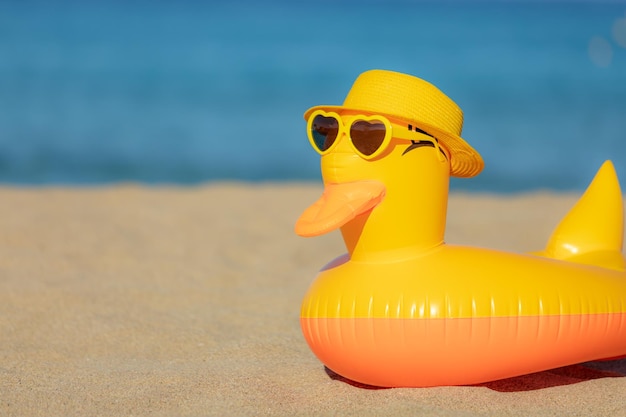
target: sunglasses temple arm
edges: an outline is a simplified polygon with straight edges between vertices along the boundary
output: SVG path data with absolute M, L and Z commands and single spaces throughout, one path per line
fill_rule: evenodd
M 434 145 L 437 152 L 438 160 L 441 162 L 445 162 L 446 160 L 445 154 L 443 150 L 439 144 L 439 141 L 435 138 L 433 142 Z

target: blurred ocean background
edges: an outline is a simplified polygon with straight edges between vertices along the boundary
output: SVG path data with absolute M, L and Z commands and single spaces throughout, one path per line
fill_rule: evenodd
M 436 84 L 462 107 L 466 116 L 463 137 L 482 154 L 487 168 L 475 179 L 453 179 L 452 189 L 498 192 L 512 192 L 541 189 L 582 190 L 605 159 L 612 159 L 626 186 L 626 2 L 471 1 L 297 0 L 204 1 L 62 0 L 0 0 L 0 185 L 84 185 L 135 182 L 150 184 L 196 184 L 219 180 L 268 181 L 320 181 L 319 157 L 308 145 L 302 113 L 317 104 L 341 104 L 357 74 L 374 67 L 413 74 Z

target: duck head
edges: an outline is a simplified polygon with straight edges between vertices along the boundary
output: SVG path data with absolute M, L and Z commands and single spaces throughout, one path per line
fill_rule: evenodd
M 305 112 L 311 144 L 321 155 L 321 170 L 325 188 L 321 198 L 305 211 L 296 224 L 296 233 L 303 236 L 315 236 L 340 228 L 351 259 L 371 261 L 404 251 L 425 251 L 443 242 L 450 175 L 472 176 L 481 171 L 483 164 L 479 154 L 459 137 L 463 119 L 461 110 L 451 100 L 435 87 L 425 81 L 408 75 L 387 71 L 375 70 L 360 74 L 342 106 L 317 106 Z

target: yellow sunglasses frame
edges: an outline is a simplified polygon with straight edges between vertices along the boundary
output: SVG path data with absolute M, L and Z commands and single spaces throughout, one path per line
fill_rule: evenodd
M 327 112 L 323 110 L 315 110 L 309 117 L 307 121 L 307 134 L 310 144 L 320 155 L 325 155 L 331 152 L 336 146 L 343 134 L 347 136 L 354 151 L 362 158 L 366 160 L 371 160 L 376 158 L 382 154 L 388 147 L 392 138 L 410 141 L 427 141 L 432 142 L 437 151 L 439 160 L 445 158 L 441 153 L 441 149 L 436 138 L 424 134 L 417 131 L 410 130 L 410 125 L 408 122 L 404 127 L 397 123 L 391 122 L 387 117 L 380 115 L 364 115 L 360 114 L 356 115 L 342 116 L 335 112 Z M 361 121 L 382 123 L 385 127 L 385 136 L 381 144 L 376 151 L 369 155 L 361 153 L 356 147 L 350 135 L 350 129 L 346 129 L 346 125 L 351 127 L 356 120 Z M 317 115 L 335 118 L 338 122 L 338 130 L 336 138 L 329 148 L 323 151 L 319 149 L 312 133 L 312 123 Z

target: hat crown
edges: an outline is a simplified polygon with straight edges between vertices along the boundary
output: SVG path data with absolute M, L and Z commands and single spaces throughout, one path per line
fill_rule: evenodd
M 422 79 L 405 74 L 383 70 L 370 70 L 359 75 L 345 99 L 343 107 L 349 109 L 356 109 L 390 116 L 418 124 L 425 123 L 454 135 L 460 136 L 463 124 L 463 112 L 454 102 L 435 86 Z

